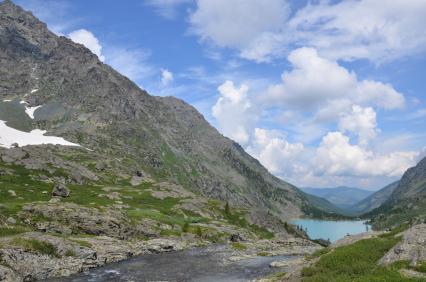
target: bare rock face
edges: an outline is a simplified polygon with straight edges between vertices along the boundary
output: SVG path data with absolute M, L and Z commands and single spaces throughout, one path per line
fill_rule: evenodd
M 418 224 L 405 231 L 403 235 L 402 241 L 396 245 L 378 262 L 382 265 L 388 265 L 401 260 L 409 261 L 412 266 L 416 266 L 418 262 L 426 261 L 426 224 Z
M 125 239 L 135 235 L 136 230 L 131 226 L 127 218 L 121 212 L 113 210 L 104 213 L 95 208 L 88 208 L 70 203 L 49 203 L 45 204 L 32 204 L 25 206 L 20 214 L 21 218 L 38 227 L 44 227 L 41 231 L 58 233 L 81 232 L 93 235 L 105 235 L 121 239 Z M 32 222 L 32 218 L 39 216 L 50 219 L 48 223 L 42 225 L 37 221 Z
M 70 196 L 70 191 L 65 184 L 60 183 L 56 183 L 52 191 L 52 196 L 56 196 L 65 198 Z

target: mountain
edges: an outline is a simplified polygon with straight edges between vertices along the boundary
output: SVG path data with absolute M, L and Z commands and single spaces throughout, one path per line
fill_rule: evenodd
M 406 171 L 388 199 L 379 207 L 365 214 L 364 217 L 370 217 L 374 227 L 377 228 L 392 227 L 404 223 L 423 222 L 426 218 L 426 158 L 424 158 L 414 167 L 410 168 Z
M 300 216 L 337 217 L 333 206 L 325 200 L 306 194 L 294 186 L 272 175 L 255 159 L 245 152 L 242 147 L 213 128 L 195 108 L 176 98 L 152 96 L 128 79 L 101 61 L 84 46 L 50 32 L 47 26 L 30 13 L 7 0 L 0 4 L 0 278 L 17 275 L 20 280 L 38 280 L 68 274 L 140 254 L 182 249 L 214 242 L 242 241 L 251 242 L 250 252 L 288 252 L 290 247 L 317 246 L 306 239 L 306 234 L 284 221 Z M 269 240 L 266 247 L 264 240 L 279 237 L 278 241 Z
M 352 206 L 356 203 L 370 196 L 374 192 L 356 188 L 342 186 L 341 187 L 331 188 L 301 188 L 301 190 L 309 194 L 326 199 L 327 200 L 336 206 L 342 209 L 347 209 Z
M 394 190 L 398 187 L 399 181 L 396 181 L 392 183 L 377 191 L 349 208 L 351 211 L 357 214 L 361 214 L 366 213 L 382 205 L 391 195 Z
M 2 4 L 0 25 L 1 69 L 0 96 L 3 101 L 3 109 L 6 103 L 15 108 L 23 100 L 28 108 L 40 107 L 34 111 L 34 120 L 30 120 L 23 112 L 21 117 L 6 121 L 10 124 L 21 122 L 14 128 L 32 130 L 36 128 L 46 130 L 48 135 L 59 136 L 94 151 L 109 160 L 118 159 L 126 163 L 125 173 L 140 170 L 158 179 L 176 182 L 197 193 L 213 198 L 229 201 L 234 204 L 266 209 L 286 218 L 309 213 L 310 204 L 306 196 L 295 187 L 271 175 L 260 163 L 245 152 L 238 144 L 223 136 L 206 121 L 193 107 L 178 99 L 171 97 L 155 97 L 140 89 L 131 81 L 103 63 L 85 47 L 64 37 L 58 37 L 30 13 L 6 1 Z
M 318 208 L 314 203 L 323 201 L 307 195 L 292 185 L 272 175 L 255 159 L 249 155 L 235 142 L 223 136 L 205 120 L 203 116 L 187 103 L 173 97 L 154 97 L 101 61 L 85 47 L 65 37 L 52 34 L 45 25 L 30 13 L 8 1 L 0 3 L 0 117 L 2 126 L 0 146 L 8 148 L 1 151 L 5 174 L 26 170 L 27 175 L 41 186 L 65 183 L 73 186 L 71 195 L 88 193 L 101 194 L 100 189 L 119 183 L 127 183 L 136 177 L 140 183 L 170 183 L 201 197 L 229 202 L 232 206 L 247 208 L 248 217 L 254 222 L 265 223 L 259 217 L 267 213 L 283 220 L 301 216 L 325 215 L 332 210 L 322 203 Z M 24 166 L 15 169 L 7 168 L 9 164 Z M 15 204 L 8 212 L 17 213 Z M 20 208 L 27 202 L 25 198 L 19 204 Z M 59 146 L 40 145 L 46 143 L 63 145 Z

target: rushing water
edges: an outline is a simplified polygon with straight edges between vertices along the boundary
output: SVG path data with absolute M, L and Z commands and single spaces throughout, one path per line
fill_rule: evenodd
M 224 259 L 227 253 L 224 246 L 216 246 L 175 252 L 139 256 L 125 261 L 110 264 L 104 267 L 94 269 L 70 277 L 48 280 L 51 281 L 76 282 L 91 281 L 95 282 L 112 281 L 193 281 L 212 282 L 235 281 L 249 281 L 257 278 L 266 276 L 277 271 L 287 270 L 268 267 L 272 261 L 280 260 L 293 259 L 298 257 L 292 256 L 258 257 L 225 264 Z
M 365 221 L 330 221 L 326 220 L 304 219 L 292 220 L 291 223 L 302 227 L 308 234 L 311 239 L 328 239 L 332 242 L 342 238 L 348 234 L 352 235 L 360 233 L 365 232 L 371 229 L 370 226 L 365 223 Z

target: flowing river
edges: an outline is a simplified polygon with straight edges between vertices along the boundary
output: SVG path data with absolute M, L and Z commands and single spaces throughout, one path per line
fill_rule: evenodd
M 213 246 L 209 247 L 166 253 L 138 256 L 125 261 L 110 264 L 100 268 L 90 270 L 73 276 L 57 279 L 47 280 L 51 281 L 75 282 L 90 281 L 96 282 L 105 281 L 200 281 L 205 282 L 238 281 L 248 281 L 257 278 L 264 277 L 278 271 L 285 271 L 285 268 L 278 269 L 269 267 L 269 264 L 274 261 L 279 260 L 293 259 L 298 257 L 292 256 L 258 257 L 230 263 L 224 263 L 226 257 L 229 253 L 225 246 Z

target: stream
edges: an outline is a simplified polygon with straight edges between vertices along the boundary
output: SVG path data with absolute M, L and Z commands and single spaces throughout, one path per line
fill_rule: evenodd
M 279 271 L 285 271 L 284 267 L 280 269 L 270 267 L 269 264 L 274 261 L 279 260 L 293 259 L 298 257 L 292 256 L 258 257 L 232 262 L 224 263 L 230 252 L 225 246 L 217 246 L 216 246 L 164 253 L 137 256 L 125 261 L 109 264 L 103 267 L 89 270 L 85 272 L 68 277 L 52 279 L 47 281 L 77 282 L 88 281 L 98 282 L 103 281 L 201 281 L 209 282 L 232 281 L 249 281 L 253 279 L 260 278 Z

